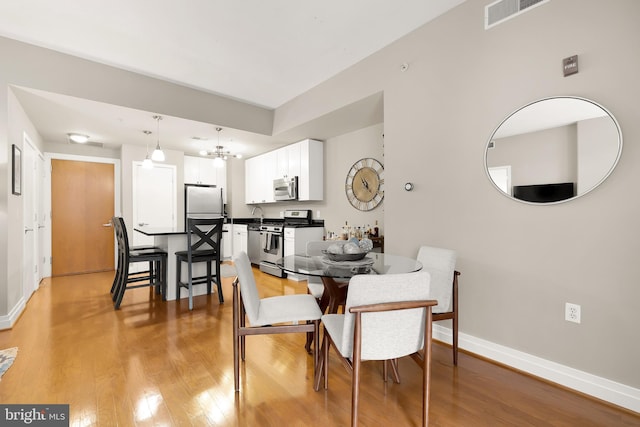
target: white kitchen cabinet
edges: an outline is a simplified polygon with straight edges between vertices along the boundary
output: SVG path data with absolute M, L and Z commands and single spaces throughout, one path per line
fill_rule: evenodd
M 225 204 L 227 200 L 226 181 L 226 165 L 217 168 L 214 165 L 213 159 L 200 157 L 188 156 L 184 156 L 184 184 L 214 185 L 219 188 L 223 188 L 223 199 Z
M 248 228 L 246 224 L 233 224 L 232 228 L 233 234 L 233 255 L 241 251 L 247 253 L 248 249 Z
M 301 169 L 301 144 L 291 144 L 291 145 L 275 150 L 277 159 L 276 162 L 276 174 L 275 178 L 288 178 L 300 175 Z
M 250 204 L 275 202 L 272 184 L 274 179 L 298 176 L 298 201 L 323 200 L 323 141 L 307 139 L 294 144 L 245 160 L 245 203 Z
M 257 173 L 257 166 L 259 161 L 259 157 L 255 157 L 244 160 L 245 172 L 245 204 L 252 204 L 257 203 L 258 197 L 258 190 L 255 184 Z
M 222 250 L 221 259 L 231 259 L 233 254 L 232 249 L 232 243 L 233 239 L 232 228 L 231 224 L 223 224 L 222 243 Z
M 270 152 L 265 154 L 245 160 L 245 203 L 249 204 L 266 203 L 274 202 L 273 180 L 275 179 L 276 163 L 276 152 Z
M 191 184 L 213 185 L 217 185 L 217 174 L 212 159 L 189 156 L 184 156 L 184 183 Z
M 324 157 L 323 148 L 323 142 L 317 140 L 307 139 L 298 143 L 300 150 L 300 168 L 298 184 L 298 200 L 302 201 L 319 200 L 323 200 L 324 192 L 323 185 L 324 181 L 323 174 L 323 161 Z

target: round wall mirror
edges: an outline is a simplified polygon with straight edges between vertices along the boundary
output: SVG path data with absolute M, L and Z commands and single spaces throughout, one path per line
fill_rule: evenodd
M 587 99 L 575 97 L 553 97 L 535 101 L 518 109 L 503 120 L 491 135 L 485 151 L 485 168 L 490 181 L 504 194 L 520 202 L 536 204 L 550 204 L 564 202 L 583 195 L 594 189 L 608 177 L 620 158 L 622 147 L 622 135 L 617 121 L 604 107 Z

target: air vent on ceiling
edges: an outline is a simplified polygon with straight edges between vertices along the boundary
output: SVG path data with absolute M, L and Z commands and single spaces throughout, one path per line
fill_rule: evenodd
M 76 145 L 87 146 L 103 148 L 104 146 L 104 144 L 102 143 L 89 141 L 84 143 L 81 143 L 75 142 L 69 139 L 68 142 L 71 144 Z
M 488 29 L 498 24 L 516 16 L 536 6 L 546 3 L 551 0 L 499 0 L 490 4 L 485 7 L 485 29 Z

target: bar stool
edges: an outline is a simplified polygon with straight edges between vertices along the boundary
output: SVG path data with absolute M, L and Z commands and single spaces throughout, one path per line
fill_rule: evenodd
M 193 285 L 198 284 L 207 283 L 207 294 L 211 294 L 211 285 L 214 278 L 217 285 L 218 295 L 220 304 L 224 302 L 220 277 L 220 247 L 222 236 L 223 218 L 187 218 L 187 250 L 176 252 L 176 298 L 180 299 L 180 292 L 183 287 L 188 289 L 189 306 L 189 310 L 193 310 Z M 205 276 L 193 277 L 193 264 L 205 262 L 207 270 Z M 182 281 L 181 269 L 183 261 L 187 263 L 188 267 L 187 282 Z M 212 271 L 212 266 L 215 262 L 215 275 Z
M 167 288 L 167 253 L 159 248 L 135 249 L 130 248 L 125 224 L 122 217 L 114 217 L 112 221 L 118 245 L 118 260 L 116 274 L 112 288 L 112 299 L 114 302 L 114 308 L 119 310 L 125 291 L 129 289 L 144 287 L 155 287 L 157 293 L 162 295 L 163 301 L 166 301 Z M 150 267 L 149 271 L 141 272 L 129 273 L 129 264 L 137 262 L 148 262 Z
M 113 295 L 119 283 L 120 279 L 120 274 L 122 270 L 121 266 L 122 264 L 122 257 L 118 256 L 117 261 L 116 271 L 110 292 Z M 135 246 L 129 246 L 129 251 L 135 251 L 162 250 L 155 246 L 151 245 L 139 245 Z M 154 262 L 150 261 L 147 271 L 142 271 L 135 273 L 139 275 L 144 274 L 151 276 L 155 275 L 154 274 Z M 120 217 L 113 217 L 110 222 L 114 228 L 114 233 L 118 233 L 116 227 L 119 227 L 121 225 L 118 219 Z M 157 287 L 157 293 L 160 293 L 160 289 Z M 124 230 L 126 234 L 126 225 Z

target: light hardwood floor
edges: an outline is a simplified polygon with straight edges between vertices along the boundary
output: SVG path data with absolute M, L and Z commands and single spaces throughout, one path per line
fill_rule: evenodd
M 214 425 L 229 426 L 345 426 L 350 421 L 350 377 L 336 358 L 330 361 L 329 390 L 313 391 L 312 359 L 304 350 L 305 337 L 301 334 L 247 337 L 247 358 L 242 368 L 241 391 L 235 394 L 233 386 L 231 279 L 224 279 L 225 304 L 219 305 L 217 295 L 196 297 L 194 310 L 189 312 L 186 301 L 164 302 L 144 288 L 126 292 L 120 311 L 114 311 L 109 293 L 113 272 L 46 279 L 29 302 L 25 311 L 12 330 L 0 331 L 0 348 L 19 347 L 17 359 L 0 381 L 0 403 L 70 403 L 71 425 L 132 426 Z M 461 353 L 458 368 L 452 365 L 450 348 L 435 342 L 432 372 L 431 426 L 640 426 L 640 415 L 619 409 L 466 354 Z M 421 383 L 417 365 L 410 359 L 400 360 L 401 384 L 382 382 L 380 363 L 368 362 L 363 367 L 360 403 L 360 421 L 363 426 L 414 426 L 420 424 L 420 401 Z M 305 283 L 279 279 L 254 271 L 263 296 L 307 292 Z

